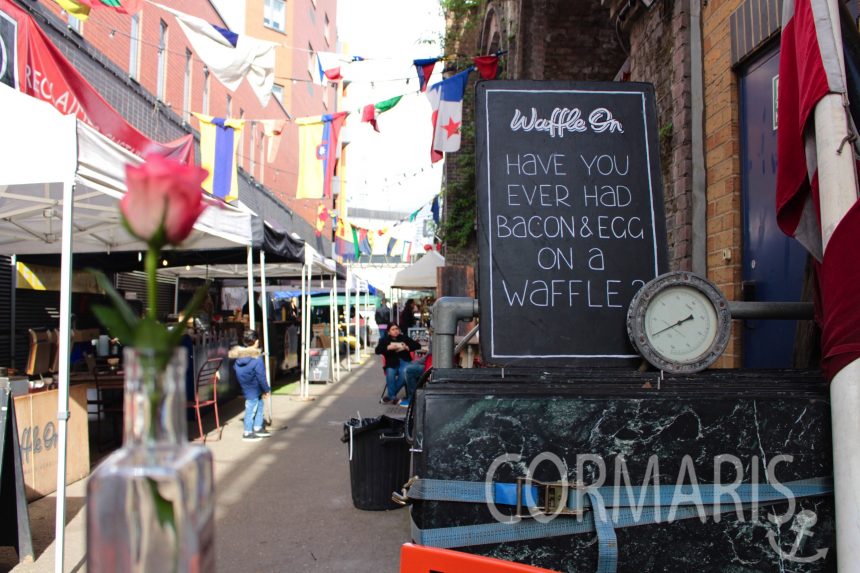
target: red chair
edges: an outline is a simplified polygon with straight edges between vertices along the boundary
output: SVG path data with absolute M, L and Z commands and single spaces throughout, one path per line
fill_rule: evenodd
M 222 357 L 208 359 L 202 366 L 197 374 L 195 382 L 195 398 L 193 403 L 189 403 L 187 408 L 194 408 L 196 412 L 198 427 L 200 435 L 199 440 L 205 442 L 205 436 L 203 430 L 201 412 L 201 408 L 209 406 L 213 406 L 215 415 L 216 426 L 215 430 L 219 430 L 219 441 L 221 437 L 221 431 L 217 399 L 217 385 L 220 378 L 219 372 L 223 361 Z M 209 396 L 206 387 L 211 387 L 211 396 Z M 204 399 L 201 400 L 201 389 L 204 390 Z

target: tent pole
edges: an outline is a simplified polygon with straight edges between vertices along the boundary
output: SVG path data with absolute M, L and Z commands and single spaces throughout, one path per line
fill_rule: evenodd
M 336 382 L 335 373 L 334 356 L 334 348 L 332 345 L 335 343 L 334 328 L 336 317 L 336 300 L 335 298 L 336 294 L 333 287 L 334 282 L 333 275 L 330 279 L 329 291 L 330 293 L 329 316 L 329 339 L 330 343 L 329 352 L 329 374 L 331 378 L 331 382 Z
M 307 337 L 307 331 L 305 325 L 305 319 L 308 312 L 306 296 L 305 297 L 306 287 L 306 265 L 303 263 L 301 271 L 301 326 L 300 330 L 301 338 L 300 382 L 300 397 L 305 399 L 305 379 L 306 375 L 305 362 L 306 351 L 305 350 L 305 340 Z
M 247 272 L 248 294 L 249 320 L 249 329 L 256 329 L 254 291 L 253 268 L 253 247 L 249 245 L 247 248 Z
M 354 281 L 355 291 L 355 333 L 356 343 L 355 358 L 356 364 L 361 364 L 361 348 L 360 325 L 360 318 L 359 314 L 360 310 L 360 290 L 359 292 L 360 284 L 360 280 L 356 278 Z
M 271 388 L 273 382 L 270 367 L 271 362 L 270 357 L 269 334 L 268 305 L 269 301 L 266 281 L 265 266 L 265 254 L 264 249 L 260 249 L 259 254 L 262 308 L 262 329 L 263 333 L 264 361 L 266 380 Z M 272 412 L 272 396 L 270 392 L 268 399 L 270 415 Z
M 837 570 L 852 571 L 860 559 L 860 530 L 856 527 L 860 520 L 860 487 L 855 478 L 860 474 L 860 443 L 856 440 L 860 432 L 860 418 L 856 415 L 860 404 L 860 360 L 855 360 L 837 373 L 831 381 L 830 392 L 833 456 L 834 489 L 836 517 Z M 843 139 L 849 135 L 843 98 L 840 94 L 831 94 L 824 97 L 815 108 L 815 124 L 822 235 L 824 253 L 835 228 L 857 199 L 857 185 L 853 153 L 837 153 Z M 828 2 L 841 64 L 841 38 L 838 11 L 834 0 Z
M 11 255 L 11 275 L 10 312 L 10 366 L 15 369 L 15 351 L 16 353 L 15 340 L 16 336 L 15 334 L 17 325 L 16 306 L 17 272 L 17 254 Z
M 70 334 L 72 271 L 72 228 L 74 184 L 68 181 L 63 184 L 61 259 L 61 280 L 59 354 L 62 358 L 59 362 L 58 385 L 58 450 L 55 527 L 55 572 L 62 573 L 64 568 L 65 523 L 66 511 L 66 485 L 67 439 L 69 412 Z
M 180 278 L 178 275 L 175 277 L 174 288 L 174 298 L 173 315 L 177 315 L 179 311 L 179 292 Z
M 307 304 L 306 323 L 305 352 L 304 356 L 305 382 L 305 392 L 304 397 L 309 400 L 309 379 L 310 355 L 311 342 L 313 337 L 312 326 L 312 321 L 311 290 L 313 271 L 313 262 L 307 268 L 305 296 Z
M 333 337 L 334 345 L 333 354 L 335 358 L 334 373 L 335 377 L 335 381 L 340 382 L 340 361 L 339 328 L 337 323 L 338 319 L 338 308 L 337 299 L 335 298 L 334 309 L 335 315 L 333 319 Z M 332 289 L 334 296 L 338 297 L 337 277 L 336 272 L 332 276 Z
M 349 347 L 349 335 L 351 314 L 350 299 L 350 291 L 353 278 L 352 275 L 351 266 L 347 266 L 347 274 L 345 284 L 345 334 L 347 342 L 346 352 L 347 364 L 347 371 L 351 373 L 351 367 L 352 355 L 351 350 Z
M 369 349 L 369 317 L 365 319 L 364 340 L 365 338 L 365 350 Z M 365 295 L 365 313 L 368 313 L 369 301 L 369 286 L 366 286 Z

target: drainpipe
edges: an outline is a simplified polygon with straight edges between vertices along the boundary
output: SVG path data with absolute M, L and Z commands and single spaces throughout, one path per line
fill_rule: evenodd
M 454 339 L 459 321 L 470 319 L 479 315 L 479 300 L 466 297 L 441 297 L 433 304 L 433 332 L 432 347 L 434 368 L 452 368 L 454 355 Z
M 707 227 L 706 214 L 707 210 L 706 179 L 703 134 L 703 69 L 701 19 L 701 0 L 690 0 L 690 48 L 691 70 L 691 127 L 692 169 L 692 219 L 691 224 L 692 238 L 692 271 L 702 276 L 707 276 Z

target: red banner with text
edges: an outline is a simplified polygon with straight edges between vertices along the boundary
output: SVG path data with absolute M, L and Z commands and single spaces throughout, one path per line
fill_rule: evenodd
M 187 163 L 192 159 L 193 147 L 193 137 L 189 134 L 171 142 L 162 144 L 151 140 L 122 117 L 73 66 L 26 12 L 8 0 L 0 0 L 0 81 L 31 96 L 50 102 L 63 114 L 75 116 L 115 142 L 140 156 L 156 154 Z

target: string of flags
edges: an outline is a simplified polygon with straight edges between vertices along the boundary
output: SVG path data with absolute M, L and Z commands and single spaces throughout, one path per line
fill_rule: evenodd
M 247 36 L 210 23 L 203 19 L 150 0 L 145 1 L 173 16 L 199 59 L 228 90 L 235 91 L 245 79 L 262 106 L 266 107 L 270 101 L 275 77 L 276 48 L 288 46 Z M 466 85 L 472 71 L 477 71 L 483 79 L 494 79 L 499 73 L 499 58 L 506 52 L 500 51 L 495 54 L 475 57 L 468 68 L 431 86 L 429 82 L 437 64 L 445 57 L 414 59 L 409 64 L 418 82 L 417 94 L 424 93 L 430 102 L 432 123 L 431 160 L 435 163 L 447 153 L 458 151 L 461 143 L 462 106 Z M 203 184 L 206 191 L 229 202 L 238 198 L 237 153 L 243 130 L 247 124 L 259 124 L 267 141 L 266 158 L 271 163 L 275 158 L 286 119 L 248 119 L 220 118 L 193 112 L 200 122 L 201 144 L 201 165 L 211 173 Z M 320 199 L 332 196 L 332 183 L 339 150 L 339 134 L 349 112 L 343 111 L 338 113 L 295 119 L 299 134 L 299 162 L 296 198 Z M 372 59 L 342 53 L 315 51 L 316 73 L 311 81 L 320 85 L 349 81 L 350 70 Z M 140 11 L 144 0 L 54 0 L 68 13 L 85 20 L 94 6 L 107 8 L 123 14 L 134 14 Z M 362 120 L 379 133 L 379 117 L 394 108 L 407 93 L 362 106 L 357 112 Z M 359 228 L 351 228 L 356 249 L 370 244 L 372 235 Z M 345 241 L 347 224 L 333 221 Z M 326 221 L 321 210 L 318 217 L 324 226 Z

